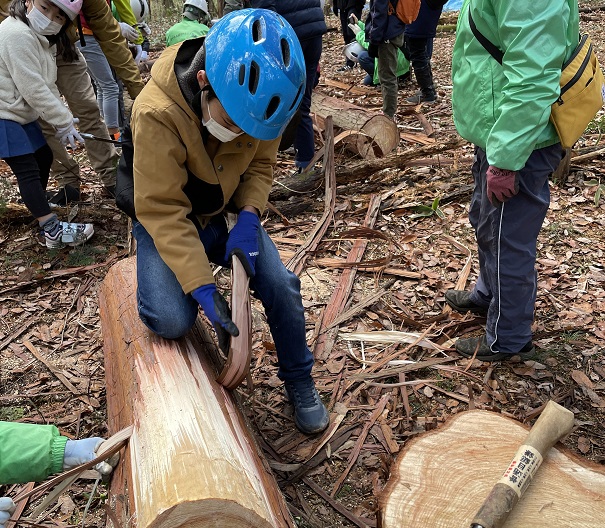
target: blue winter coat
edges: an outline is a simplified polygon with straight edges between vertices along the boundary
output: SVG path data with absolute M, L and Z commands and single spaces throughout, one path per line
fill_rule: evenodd
M 366 20 L 366 41 L 376 45 L 401 35 L 404 31 L 405 25 L 395 14 L 395 10 L 394 6 L 396 3 L 391 4 L 390 0 L 370 0 L 370 8 L 368 16 Z
M 413 23 L 406 25 L 404 33 L 406 37 L 413 38 L 434 38 L 436 34 L 436 30 L 443 8 L 433 9 L 428 6 L 426 0 L 422 0 L 419 13 L 417 18 Z
M 325 34 L 327 30 L 323 11 L 321 7 L 320 0 L 252 0 L 251 4 L 253 8 L 260 8 L 269 9 L 276 12 L 284 17 L 292 26 L 298 37 L 300 42 Z

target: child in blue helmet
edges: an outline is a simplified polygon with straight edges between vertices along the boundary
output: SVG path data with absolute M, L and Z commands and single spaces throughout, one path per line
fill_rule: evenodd
M 131 123 L 133 146 L 125 145 L 117 180 L 128 179 L 128 172 L 133 170 L 134 188 L 133 233 L 137 242 L 138 309 L 142 321 L 154 332 L 170 340 L 182 337 L 193 327 L 200 306 L 214 327 L 224 347 L 226 337 L 239 335 L 225 300 L 217 291 L 210 263 L 228 266 L 232 255 L 239 257 L 249 274 L 251 288 L 263 304 L 279 360 L 278 376 L 285 382 L 286 392 L 294 407 L 296 426 L 307 435 L 325 430 L 330 420 L 310 375 L 314 360 L 306 342 L 305 320 L 298 277 L 284 267 L 275 246 L 258 220 L 267 205 L 280 136 L 301 102 L 305 87 L 305 64 L 300 44 L 291 26 L 280 15 L 264 9 L 246 9 L 230 13 L 214 24 L 205 38 L 186 40 L 167 49 L 154 65 L 154 75 L 134 104 Z M 223 214 L 228 210 L 238 213 L 237 223 L 229 232 Z

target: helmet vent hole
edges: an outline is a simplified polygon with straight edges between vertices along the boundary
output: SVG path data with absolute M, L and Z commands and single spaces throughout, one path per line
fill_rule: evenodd
M 274 96 L 270 101 L 267 107 L 265 114 L 265 119 L 269 120 L 274 113 L 275 113 L 278 108 L 280 104 L 280 99 L 278 96 Z
M 252 26 L 252 36 L 253 42 L 258 42 L 264 39 L 263 32 L 263 26 L 260 20 L 255 20 Z
M 248 81 L 248 89 L 251 95 L 255 95 L 258 88 L 260 77 L 260 69 L 257 63 L 253 61 L 250 66 L 249 78 Z
M 280 43 L 283 62 L 286 67 L 290 67 L 291 57 L 291 52 L 289 44 L 287 40 L 283 39 L 281 39 Z
M 244 64 L 241 64 L 239 68 L 239 70 L 238 81 L 240 86 L 243 86 L 245 82 L 245 77 L 246 69 Z

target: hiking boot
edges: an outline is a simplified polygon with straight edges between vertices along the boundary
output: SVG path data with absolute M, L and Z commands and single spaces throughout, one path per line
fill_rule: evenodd
M 329 415 L 316 389 L 312 377 L 310 376 L 302 380 L 290 381 L 285 382 L 286 395 L 294 407 L 294 418 L 297 428 L 302 432 L 306 434 L 314 434 L 323 431 L 329 425 Z
M 465 313 L 469 312 L 474 314 L 483 315 L 487 315 L 488 308 L 474 303 L 470 298 L 470 292 L 463 290 L 458 290 L 450 289 L 445 292 L 445 299 L 448 305 L 458 312 L 461 313 Z
M 535 348 L 530 340 L 518 353 L 508 353 L 496 351 L 492 351 L 486 341 L 486 335 L 478 337 L 465 338 L 463 339 L 459 338 L 455 344 L 455 348 L 458 353 L 466 357 L 470 358 L 474 357 L 480 361 L 489 362 L 510 360 L 515 356 L 519 356 L 523 359 L 529 359 L 535 354 Z
M 437 101 L 437 95 L 435 89 L 430 64 L 422 68 L 414 68 L 414 72 L 420 89 L 414 96 L 405 99 L 405 101 L 410 104 L 431 103 Z
M 65 186 L 58 189 L 55 194 L 52 194 L 48 199 L 49 204 L 56 206 L 63 206 L 63 207 L 72 202 L 79 201 L 80 199 L 80 190 L 68 184 L 65 185 Z

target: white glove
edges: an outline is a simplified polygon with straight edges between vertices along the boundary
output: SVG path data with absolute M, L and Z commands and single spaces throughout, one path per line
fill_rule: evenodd
M 140 24 L 139 23 L 138 27 L 145 36 L 149 37 L 152 33 L 151 29 L 147 23 L 148 22 L 144 22 Z
M 135 45 L 133 47 L 135 55 L 134 56 L 134 61 L 137 65 L 141 62 L 143 50 L 141 45 Z
M 10 518 L 12 514 L 16 510 L 16 505 L 10 497 L 0 497 L 0 528 L 4 528 L 6 523 Z
M 63 465 L 63 470 L 66 471 L 92 460 L 97 457 L 96 453 L 98 449 L 104 441 L 104 438 L 95 437 L 79 440 L 68 440 L 65 447 Z M 108 460 L 99 463 L 93 467 L 101 474 L 105 476 L 110 474 L 117 463 L 119 458 L 114 455 Z
M 76 118 L 74 118 L 72 123 L 64 127 L 60 127 L 56 129 L 55 137 L 60 141 L 63 146 L 67 147 L 68 143 L 74 150 L 77 148 L 76 141 L 84 144 L 84 140 L 81 136 L 77 130 L 74 125 L 80 121 Z
M 132 42 L 136 41 L 140 37 L 139 33 L 136 29 L 124 22 L 119 22 L 120 27 L 122 35 L 128 40 Z
M 361 28 L 356 24 L 348 24 L 348 28 L 356 35 L 360 32 L 361 32 Z
M 147 52 L 143 50 L 140 57 L 140 61 L 143 62 L 147 61 L 148 59 L 148 54 Z

